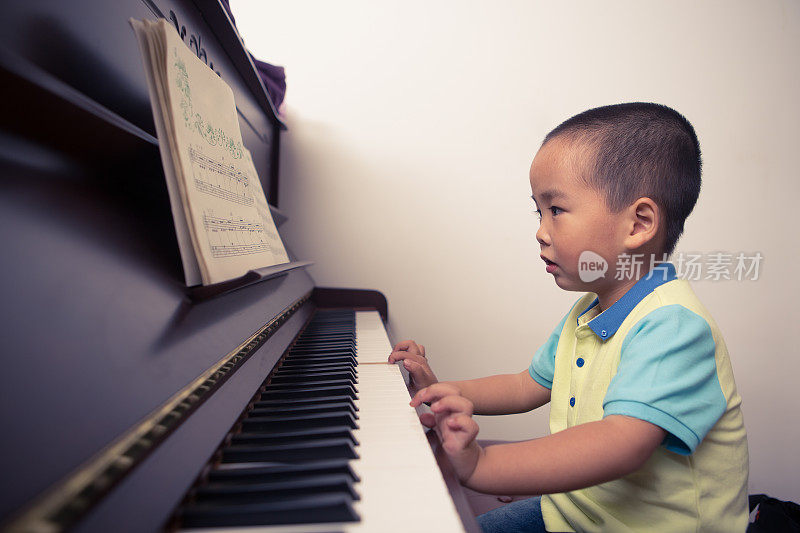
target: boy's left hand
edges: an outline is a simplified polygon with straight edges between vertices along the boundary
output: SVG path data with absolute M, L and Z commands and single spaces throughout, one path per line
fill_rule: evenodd
M 473 411 L 473 405 L 471 401 L 461 395 L 458 389 L 450 384 L 442 383 L 436 383 L 419 391 L 410 402 L 411 407 L 417 407 L 424 402 L 430 402 L 431 413 L 423 413 L 420 417 L 420 421 L 428 427 L 434 428 L 442 443 L 443 448 L 450 458 L 460 480 L 464 482 L 472 475 L 482 454 L 482 450 L 475 440 L 479 430 L 477 423 L 471 418 Z
M 404 368 L 409 372 L 411 379 L 411 390 L 418 390 L 438 382 L 438 380 L 431 369 L 426 357 L 425 347 L 412 340 L 407 340 L 399 343 L 393 347 L 393 350 L 388 359 L 388 363 L 395 363 L 402 360 Z

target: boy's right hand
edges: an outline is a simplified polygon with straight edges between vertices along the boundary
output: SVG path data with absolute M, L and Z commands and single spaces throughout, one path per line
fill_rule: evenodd
M 421 389 L 438 382 L 438 380 L 431 369 L 426 358 L 424 346 L 411 340 L 406 340 L 395 345 L 388 359 L 389 363 L 395 363 L 402 360 L 405 368 L 410 374 L 412 379 L 412 385 L 417 389 Z
M 464 483 L 471 477 L 483 453 L 482 449 L 475 440 L 479 430 L 477 423 L 472 418 L 474 407 L 471 401 L 461 395 L 458 388 L 449 383 L 439 383 L 418 391 L 409 404 L 413 407 L 418 407 L 423 403 L 430 403 L 432 412 L 420 414 L 420 420 L 425 426 L 434 428 L 453 466 L 460 481 Z

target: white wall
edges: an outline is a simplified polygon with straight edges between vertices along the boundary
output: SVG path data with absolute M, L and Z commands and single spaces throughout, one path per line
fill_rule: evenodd
M 311 272 L 319 285 L 380 289 L 388 298 L 394 340 L 412 337 L 425 343 L 439 378 L 454 379 L 522 370 L 578 295 L 558 289 L 539 258 L 526 172 L 543 135 L 564 119 L 589 107 L 625 101 L 657 101 L 674 107 L 691 119 L 699 135 L 705 161 L 703 190 L 678 252 L 760 252 L 765 256 L 759 281 L 703 281 L 693 284 L 725 333 L 744 406 L 751 451 L 751 490 L 800 501 L 799 352 L 789 338 L 798 326 L 798 248 L 796 201 L 799 195 L 800 109 L 800 3 L 793 1 L 747 2 L 610 2 L 302 1 L 234 0 L 233 7 L 241 33 L 257 57 L 286 66 L 288 83 L 280 204 L 290 217 L 282 233 L 298 256 L 317 261 Z M 480 419 L 482 438 L 523 439 L 547 433 L 547 412 Z

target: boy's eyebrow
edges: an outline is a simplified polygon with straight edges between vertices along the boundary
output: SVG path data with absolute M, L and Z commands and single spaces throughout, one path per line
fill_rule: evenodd
M 547 202 L 560 197 L 566 196 L 564 193 L 556 189 L 548 189 L 540 194 L 540 198 L 543 202 Z M 536 199 L 532 193 L 531 197 L 533 201 L 538 203 Z

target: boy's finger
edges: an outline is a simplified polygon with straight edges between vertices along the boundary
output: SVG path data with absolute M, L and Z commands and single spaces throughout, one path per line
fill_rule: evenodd
M 428 412 L 426 412 L 419 415 L 419 419 L 422 424 L 430 429 L 436 425 L 435 415 Z
M 410 355 L 410 354 L 404 358 L 404 361 L 409 361 L 414 363 L 420 366 L 427 366 L 427 362 L 426 359 L 420 356 L 416 355 Z
M 423 398 L 426 388 L 423 388 L 418 391 L 411 400 L 409 404 L 413 407 L 417 407 L 422 404 L 425 400 Z
M 398 343 L 393 349 L 393 351 L 410 351 L 414 353 L 419 353 L 419 348 L 416 342 L 412 340 L 406 340 Z
M 404 360 L 403 363 L 404 368 L 410 373 L 413 379 L 417 382 L 422 380 L 426 377 L 424 368 L 418 363 L 414 362 L 410 360 Z
M 419 355 L 423 356 L 421 357 L 426 357 L 426 354 L 424 345 L 419 344 L 418 347 L 419 351 Z
M 446 424 L 449 429 L 456 431 L 463 429 L 463 422 L 460 418 L 461 415 L 455 415 L 446 419 Z
M 449 429 L 456 431 L 465 431 L 470 432 L 476 424 L 472 418 L 466 415 L 458 414 L 447 418 L 446 423 Z
M 437 414 L 449 412 L 469 415 L 470 417 L 473 413 L 473 406 L 472 402 L 462 396 L 447 396 L 440 399 L 431 404 L 431 410 Z
M 418 376 L 422 367 L 419 363 L 407 359 L 403 361 L 403 365 L 414 377 Z
M 412 360 L 417 362 L 421 364 L 426 362 L 425 358 L 421 356 L 410 352 L 400 351 L 396 351 L 391 353 L 388 360 L 391 364 L 401 360 Z
M 434 402 L 448 396 L 460 396 L 459 390 L 455 387 L 446 383 L 436 383 L 417 392 L 417 393 L 412 400 L 411 405 L 416 406 L 424 402 Z
M 410 343 L 415 341 L 409 340 L 405 340 L 398 343 L 393 347 L 393 351 L 403 351 L 407 350 L 409 342 Z

